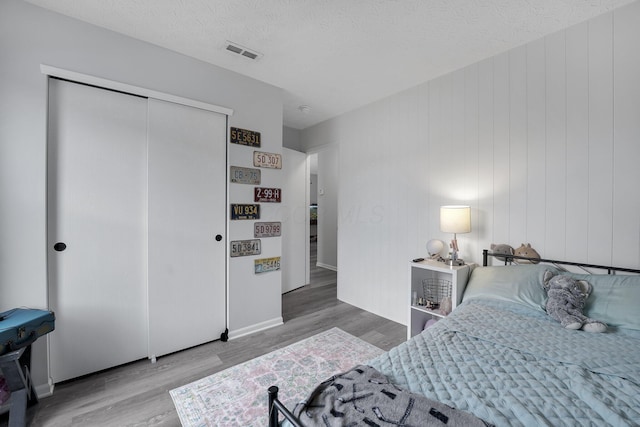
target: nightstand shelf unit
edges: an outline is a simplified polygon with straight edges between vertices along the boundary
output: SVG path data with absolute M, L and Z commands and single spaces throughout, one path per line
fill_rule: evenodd
M 472 270 L 475 264 L 470 264 L 459 266 L 450 266 L 441 262 L 430 260 L 410 263 L 409 321 L 407 331 L 408 339 L 422 331 L 427 321 L 431 319 L 439 319 L 445 317 L 438 309 L 431 309 L 412 302 L 414 293 L 418 299 L 428 297 L 425 294 L 425 283 L 440 286 L 450 285 L 451 309 L 453 310 L 461 301 L 462 295 Z

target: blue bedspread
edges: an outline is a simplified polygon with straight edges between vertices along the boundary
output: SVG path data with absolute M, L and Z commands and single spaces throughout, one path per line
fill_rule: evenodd
M 463 304 L 447 317 L 407 342 L 372 360 L 369 364 L 387 376 L 397 385 L 473 414 L 496 426 L 604 426 L 640 426 L 640 335 L 621 331 L 597 334 L 565 329 L 545 314 L 522 305 L 484 300 L 474 300 Z

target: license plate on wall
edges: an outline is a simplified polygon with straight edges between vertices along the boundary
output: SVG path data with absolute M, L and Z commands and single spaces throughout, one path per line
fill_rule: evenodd
M 260 219 L 260 205 L 256 204 L 231 204 L 231 220 L 239 220 Z
M 254 151 L 253 162 L 253 166 L 258 167 L 280 169 L 282 168 L 282 157 L 280 154 Z
M 259 185 L 261 181 L 261 173 L 260 169 L 231 166 L 230 169 L 230 181 L 233 183 L 248 184 L 255 185 Z
M 280 261 L 281 257 L 274 257 L 270 258 L 257 259 L 254 261 L 255 274 L 265 273 L 268 272 L 280 270 Z
M 260 132 L 238 128 L 232 127 L 230 129 L 230 142 L 236 144 L 254 147 L 261 147 L 261 136 Z
M 252 240 L 247 240 L 231 241 L 231 248 L 230 257 L 236 257 L 253 255 L 257 255 L 261 254 L 261 239 L 250 239 Z
M 254 202 L 272 202 L 281 203 L 281 189 L 277 188 L 270 188 L 254 187 Z
M 255 222 L 254 225 L 254 237 L 274 237 L 281 236 L 281 222 Z

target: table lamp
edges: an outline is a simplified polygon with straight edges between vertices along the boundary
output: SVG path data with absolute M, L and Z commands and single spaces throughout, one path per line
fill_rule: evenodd
M 457 233 L 467 233 L 471 231 L 470 208 L 469 206 L 456 205 L 440 206 L 440 231 L 455 234 L 450 244 L 451 252 L 450 259 L 444 260 L 450 265 L 464 265 L 464 261 L 458 258 Z

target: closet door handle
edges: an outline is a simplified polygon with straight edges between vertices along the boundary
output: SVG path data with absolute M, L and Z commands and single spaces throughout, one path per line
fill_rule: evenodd
M 222 240 L 222 235 L 219 234 L 215 236 L 215 240 L 219 242 L 220 241 Z
M 66 244 L 62 242 L 57 242 L 59 243 L 55 243 L 53 247 L 55 251 L 61 252 L 65 250 L 67 247 L 67 245 Z

